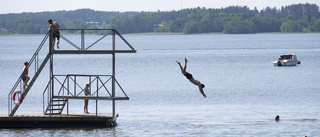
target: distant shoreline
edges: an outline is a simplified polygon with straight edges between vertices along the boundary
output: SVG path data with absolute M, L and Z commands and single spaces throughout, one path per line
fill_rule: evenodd
M 124 35 L 247 35 L 245 34 L 227 34 L 220 32 L 222 33 L 198 33 L 186 34 L 182 33 L 166 32 L 147 32 L 145 33 L 131 33 L 121 34 Z M 261 33 L 248 33 L 251 34 L 305 34 L 320 33 L 320 32 L 265 32 Z M 0 37 L 15 36 L 43 36 L 47 34 L 0 34 Z M 79 34 L 63 34 L 66 35 L 81 35 Z M 88 35 L 99 35 L 97 34 L 85 34 Z

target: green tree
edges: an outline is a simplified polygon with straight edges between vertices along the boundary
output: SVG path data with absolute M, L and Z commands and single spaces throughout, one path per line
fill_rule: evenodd
M 261 15 L 256 15 L 256 16 L 251 18 L 252 22 L 253 21 L 257 28 L 257 32 L 280 32 L 280 27 L 282 23 L 279 19 L 274 18 L 270 18 L 259 16 Z
M 177 19 L 172 22 L 172 24 L 170 24 L 170 32 L 182 32 L 185 25 L 185 21 L 186 23 L 185 19 L 184 19 L 180 17 L 177 18 Z
M 302 30 L 301 24 L 300 26 L 299 23 L 293 20 L 287 20 L 283 22 L 281 26 L 281 28 L 280 26 L 282 32 L 301 32 Z
M 99 28 L 114 28 L 123 33 L 139 33 L 156 31 L 157 32 L 177 32 L 194 33 L 215 32 L 236 33 L 274 32 L 285 31 L 294 32 L 299 31 L 303 28 L 304 31 L 319 31 L 317 18 L 318 20 L 320 16 L 319 6 L 315 4 L 307 4 L 294 4 L 282 7 L 279 9 L 267 7 L 260 11 L 258 11 L 256 7 L 254 10 L 250 10 L 247 6 L 231 6 L 224 8 L 211 8 L 207 9 L 198 7 L 194 8 L 183 9 L 178 11 L 162 11 L 158 10 L 157 12 L 113 12 L 97 11 L 89 9 L 82 9 L 71 11 L 42 12 L 36 13 L 2 14 L 0 14 L 0 27 L 8 30 L 7 34 L 17 33 L 28 34 L 46 33 L 48 30 L 48 25 L 47 20 L 50 18 L 59 23 L 62 29 L 76 29 Z M 162 27 L 153 26 L 156 24 L 166 24 Z M 89 24 L 85 22 L 100 22 L 97 24 Z M 80 32 L 69 31 L 69 33 L 78 33 Z M 90 33 L 95 33 L 95 31 L 87 31 Z
M 256 33 L 257 29 L 257 28 L 253 22 L 253 21 L 246 19 L 248 20 L 246 20 L 239 18 L 234 18 L 226 24 L 224 28 L 224 33 L 233 34 L 241 34 L 252 33 Z
M 213 23 L 212 19 L 210 18 L 210 14 L 206 14 L 205 17 L 203 17 L 200 23 L 200 28 L 199 28 L 200 30 L 198 31 L 206 33 L 207 32 L 214 32 Z
M 313 30 L 319 32 L 320 32 L 320 18 L 316 20 L 313 25 Z
M 195 33 L 199 33 L 200 31 L 200 23 L 199 23 L 195 21 L 188 21 L 185 25 L 184 30 L 183 28 L 183 33 L 188 34 Z
M 223 32 L 224 30 L 224 28 L 225 24 L 231 20 L 231 17 L 225 16 L 227 17 L 220 16 L 213 19 L 213 32 Z

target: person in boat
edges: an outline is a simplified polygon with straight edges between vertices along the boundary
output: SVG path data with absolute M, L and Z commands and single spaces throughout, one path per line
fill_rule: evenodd
M 52 38 L 53 36 L 52 45 L 52 50 L 54 50 L 55 40 L 57 37 L 57 47 L 59 50 L 59 44 L 60 34 L 59 29 L 60 27 L 58 23 L 57 22 L 53 22 L 52 19 L 49 19 L 48 22 L 50 25 L 50 29 L 54 30 L 53 31 Z
M 87 83 L 85 89 L 84 90 L 85 96 L 87 96 L 91 95 L 90 88 L 89 90 L 90 84 Z M 88 99 L 85 99 L 84 104 L 84 112 L 85 114 L 89 114 L 88 109 Z
M 23 92 L 24 92 L 28 82 L 30 79 L 29 75 L 28 77 L 29 66 L 30 66 L 28 61 L 25 61 L 24 64 L 25 65 L 22 72 L 21 77 L 21 78 L 23 81 Z
M 204 84 L 203 84 L 198 80 L 194 78 L 193 78 L 192 74 L 191 74 L 186 71 L 187 63 L 187 61 L 188 63 L 187 58 L 185 58 L 185 64 L 183 68 L 180 62 L 181 61 L 176 61 L 179 65 L 182 73 L 190 82 L 199 87 L 199 90 L 202 95 L 206 98 L 207 97 L 204 92 L 203 89 L 205 86 Z

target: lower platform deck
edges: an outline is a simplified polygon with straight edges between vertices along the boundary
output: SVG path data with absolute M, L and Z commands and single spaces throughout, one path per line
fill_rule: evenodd
M 87 114 L 76 113 L 72 114 L 51 115 L 46 115 L 38 113 L 38 114 L 31 113 L 29 114 L 17 114 L 11 117 L 6 114 L 0 114 L 0 128 L 68 128 L 89 127 L 113 127 L 116 125 L 116 121 L 119 115 L 117 112 L 113 118 L 112 113 L 99 113 L 96 115 L 95 113 Z

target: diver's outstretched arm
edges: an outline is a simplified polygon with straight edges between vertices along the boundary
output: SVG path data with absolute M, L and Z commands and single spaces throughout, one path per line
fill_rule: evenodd
M 204 92 L 202 87 L 200 86 L 199 85 L 199 90 L 202 95 L 206 98 L 207 97 Z

